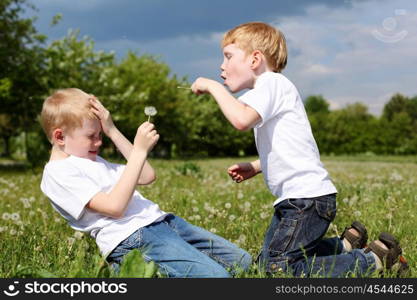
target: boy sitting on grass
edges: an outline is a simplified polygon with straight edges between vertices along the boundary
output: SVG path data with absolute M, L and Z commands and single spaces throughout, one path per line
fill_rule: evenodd
M 158 205 L 143 197 L 135 188 L 139 185 L 151 184 L 155 179 L 155 172 L 146 157 L 160 138 L 153 124 L 145 122 L 138 127 L 133 146 L 115 126 L 109 113 L 95 97 L 75 88 L 58 90 L 44 101 L 41 117 L 42 126 L 52 145 L 50 160 L 45 166 L 41 183 L 42 192 L 50 199 L 53 206 L 68 222 L 70 226 L 76 230 L 89 233 L 95 240 L 103 256 L 117 267 L 127 253 L 135 248 L 141 250 L 145 261 L 155 261 L 162 273 L 169 277 L 229 277 L 238 270 L 247 270 L 251 263 L 251 256 L 245 251 L 226 240 L 199 227 L 190 224 L 179 217 L 161 210 Z M 112 164 L 98 155 L 102 140 L 102 131 L 107 135 L 127 160 L 127 165 Z

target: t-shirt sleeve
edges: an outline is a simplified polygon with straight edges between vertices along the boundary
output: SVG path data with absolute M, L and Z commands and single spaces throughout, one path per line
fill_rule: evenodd
M 282 101 L 281 97 L 282 91 L 278 86 L 278 82 L 272 78 L 260 78 L 261 80 L 257 82 L 254 88 L 241 96 L 239 98 L 240 101 L 248 105 L 258 112 L 262 120 L 253 127 L 261 127 L 269 120 L 274 117 L 278 115 L 282 108 Z
M 126 165 L 125 165 L 114 163 L 109 162 L 103 159 L 103 158 L 99 156 L 98 155 L 96 160 L 105 164 L 107 168 L 108 171 L 114 176 L 115 176 L 116 180 L 118 180 L 122 174 L 124 170 Z
M 43 191 L 52 202 L 72 217 L 78 220 L 82 215 L 86 205 L 97 193 L 101 191 L 100 187 L 92 180 L 88 176 L 84 175 L 82 171 L 76 167 L 68 164 L 60 166 L 55 166 L 50 168 L 46 168 L 44 174 L 41 187 Z

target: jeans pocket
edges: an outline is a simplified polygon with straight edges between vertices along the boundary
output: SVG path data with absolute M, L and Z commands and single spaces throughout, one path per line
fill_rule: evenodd
M 282 218 L 271 240 L 269 247 L 269 255 L 272 257 L 278 256 L 288 249 L 289 246 L 295 232 L 297 224 L 297 220 L 285 218 Z
M 319 216 L 331 222 L 333 221 L 336 215 L 337 208 L 336 207 L 336 202 L 335 197 L 320 197 L 315 200 L 315 202 L 316 210 Z

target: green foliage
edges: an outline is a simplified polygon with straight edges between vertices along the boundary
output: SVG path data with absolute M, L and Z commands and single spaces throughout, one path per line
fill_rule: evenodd
M 40 268 L 27 266 L 18 266 L 17 270 L 13 277 L 18 278 L 59 278 L 56 275 L 46 270 Z
M 33 24 L 34 19 L 23 18 L 22 16 L 26 9 L 34 9 L 34 7 L 25 0 L 3 0 L 0 5 L 0 31 L 1 35 L 0 50 L 0 114 L 2 117 L 0 124 L 0 133 L 5 145 L 5 149 L 2 154 L 9 156 L 8 150 L 10 138 L 15 135 L 19 135 L 23 131 L 29 131 L 33 128 L 32 123 L 40 109 L 41 105 L 41 97 L 45 91 L 42 80 L 44 72 L 42 65 L 44 55 L 44 51 L 41 46 L 46 37 L 38 34 Z
M 177 78 L 170 70 L 169 66 L 153 55 L 130 52 L 118 61 L 114 54 L 95 50 L 94 41 L 87 36 L 81 37 L 79 30 L 71 30 L 62 39 L 53 41 L 46 49 L 42 47 L 45 36 L 39 35 L 33 25 L 33 19 L 22 18 L 25 9 L 35 9 L 25 0 L 7 0 L 0 3 L 0 30 L 2 37 L 0 48 L 0 106 L 0 152 L 2 156 L 14 157 L 13 149 L 24 150 L 24 156 L 32 166 L 40 165 L 45 161 L 50 144 L 44 137 L 37 120 L 43 100 L 55 90 L 60 88 L 77 87 L 98 97 L 110 111 L 117 126 L 132 141 L 139 125 L 147 119 L 143 111 L 145 106 L 155 106 L 159 113 L 151 119 L 160 134 L 160 140 L 150 155 L 155 157 L 178 158 L 257 155 L 252 131 L 241 132 L 232 127 L 223 115 L 215 101 L 208 95 L 194 95 L 189 90 L 176 88 L 190 85 L 186 78 Z M 349 154 L 369 152 L 379 154 L 417 154 L 417 96 L 410 99 L 400 94 L 394 94 L 385 106 L 382 116 L 378 118 L 368 113 L 366 106 L 360 103 L 352 104 L 338 110 L 330 111 L 328 102 L 320 95 L 312 95 L 306 98 L 305 105 L 314 135 L 321 153 L 334 154 Z M 115 157 L 120 155 L 111 143 L 106 138 L 102 151 Z M 63 16 L 59 14 L 51 19 L 52 26 L 58 23 Z M 12 144 L 14 139 L 23 143 L 14 148 Z M 25 139 L 15 139 L 23 133 Z
M 155 277 L 157 270 L 155 263 L 151 261 L 152 262 L 147 263 L 143 258 L 141 253 L 136 249 L 134 249 L 127 254 L 124 258 L 122 263 L 120 267 L 120 271 L 117 277 L 122 278 L 150 278 Z
M 417 153 L 417 103 L 415 98 L 410 99 L 400 94 L 395 94 L 385 106 L 383 114 L 380 119 L 368 113 L 366 106 L 360 103 L 351 104 L 342 109 L 331 111 L 326 111 L 326 107 L 321 96 L 313 97 L 309 97 L 308 106 L 309 118 L 313 132 L 321 153 L 334 154 L 377 153 L 378 154 L 413 154 Z
M 192 162 L 185 162 L 185 163 L 178 165 L 174 168 L 182 175 L 200 175 L 201 172 L 201 168 L 196 164 Z
M 101 90 L 101 86 L 106 79 L 105 76 L 107 69 L 112 67 L 114 63 L 114 54 L 101 51 L 94 51 L 94 43 L 90 38 L 86 36 L 79 38 L 79 30 L 70 30 L 66 36 L 60 40 L 53 41 L 46 50 L 45 69 L 46 73 L 45 82 L 49 90 L 49 94 L 54 90 L 61 88 L 77 87 L 87 92 L 99 95 Z
M 329 105 L 322 95 L 311 95 L 306 98 L 305 103 L 305 108 L 307 113 L 310 114 L 325 113 L 329 113 Z

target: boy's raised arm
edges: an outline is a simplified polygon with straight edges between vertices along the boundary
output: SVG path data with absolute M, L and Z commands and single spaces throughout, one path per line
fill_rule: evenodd
M 99 192 L 89 201 L 86 207 L 101 214 L 116 218 L 123 216 L 128 205 L 135 190 L 136 185 L 141 174 L 148 154 L 159 139 L 159 136 L 151 123 L 145 122 L 139 127 L 125 168 L 119 180 L 110 193 Z
M 232 125 L 237 129 L 241 131 L 245 131 L 254 127 L 261 119 L 261 118 L 257 111 L 245 104 L 240 102 L 224 88 L 222 84 L 216 81 L 209 79 L 200 77 L 191 86 L 192 91 L 197 94 L 210 93 L 214 97 L 223 113 Z
M 112 141 L 125 158 L 127 161 L 133 148 L 132 143 L 122 134 L 114 124 L 111 117 L 110 113 L 101 103 L 96 97 L 91 97 L 90 102 L 92 105 L 92 110 L 100 119 L 103 131 Z M 146 160 L 139 178 L 137 184 L 142 185 L 150 184 L 156 179 L 156 175 L 154 170 L 148 161 Z

